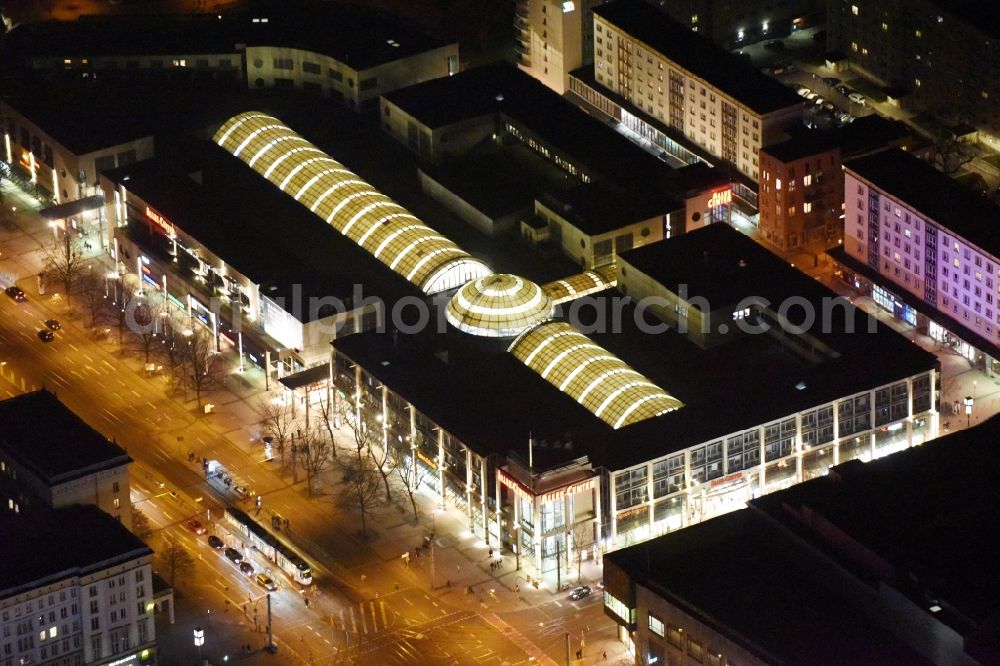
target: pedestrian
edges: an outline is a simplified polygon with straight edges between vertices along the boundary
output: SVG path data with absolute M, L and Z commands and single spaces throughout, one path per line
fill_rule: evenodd
M 577 650 L 576 653 L 576 659 L 582 659 L 582 650 Z
M 310 604 L 310 602 L 308 598 L 306 598 L 304 599 L 305 603 L 305 606 L 308 608 Z
M 520 590 L 519 585 L 516 584 L 515 587 L 515 593 L 519 594 Z
M 607 658 L 607 654 L 606 650 L 604 651 L 603 652 L 603 659 L 606 660 Z
M 492 559 L 494 552 L 492 548 L 490 548 L 488 557 Z
M 365 584 L 367 579 L 366 573 L 361 575 L 361 580 L 362 584 Z
M 397 581 L 395 584 L 394 582 L 394 587 L 397 592 L 399 589 L 399 585 Z

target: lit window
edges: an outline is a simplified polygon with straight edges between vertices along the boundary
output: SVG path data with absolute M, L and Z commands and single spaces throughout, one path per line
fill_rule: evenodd
M 810 213 L 812 209 L 812 203 L 810 202 L 805 202 L 803 205 L 803 212 L 806 213 Z
M 49 638 L 53 638 L 57 636 L 57 628 L 58 627 L 54 626 L 49 628 L 48 633 Z
M 914 80 L 914 82 L 915 86 L 919 88 L 921 85 L 921 80 L 918 78 Z
M 812 183 L 812 176 L 813 175 L 809 174 L 805 176 L 804 175 L 803 182 L 804 186 L 810 186 Z
M 859 15 L 859 7 L 856 5 L 852 5 L 851 8 L 852 13 L 855 17 Z
M 113 505 L 116 509 L 120 507 L 120 500 L 119 498 L 115 498 L 113 501 Z
M 886 22 L 882 22 L 881 25 L 881 27 L 884 32 L 888 30 L 888 25 Z
M 920 38 L 922 37 L 922 33 L 920 30 L 916 30 L 915 32 L 915 36 L 918 38 Z
M 851 45 L 852 50 L 856 53 L 859 49 L 857 42 L 852 42 Z
M 782 183 L 781 179 L 776 179 L 776 188 L 777 190 L 781 190 L 782 188 Z
M 649 629 L 658 636 L 663 637 L 665 632 L 664 631 L 664 625 L 662 621 L 658 618 L 651 614 L 649 616 Z
M 691 17 L 691 23 L 693 24 L 697 24 L 698 22 L 698 14 L 693 14 Z

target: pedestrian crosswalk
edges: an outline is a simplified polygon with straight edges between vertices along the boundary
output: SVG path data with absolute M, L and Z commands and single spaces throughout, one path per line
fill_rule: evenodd
M 339 625 L 342 630 L 361 635 L 376 634 L 388 630 L 396 620 L 396 613 L 387 607 L 383 600 L 371 600 L 339 609 Z

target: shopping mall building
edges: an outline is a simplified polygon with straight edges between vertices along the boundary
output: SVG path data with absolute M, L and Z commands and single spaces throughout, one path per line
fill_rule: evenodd
M 378 430 L 385 445 L 401 449 L 415 481 L 467 515 L 471 531 L 552 579 L 572 563 L 744 506 L 747 500 L 825 473 L 831 465 L 853 459 L 870 460 L 923 442 L 937 435 L 937 360 L 723 223 L 622 253 L 613 269 L 588 271 L 541 285 L 516 275 L 496 274 L 274 118 L 250 111 L 230 119 L 214 134 L 216 143 L 271 184 L 423 293 L 425 298 L 386 305 L 400 317 L 388 331 L 366 331 L 333 339 L 333 377 L 343 412 L 361 428 Z

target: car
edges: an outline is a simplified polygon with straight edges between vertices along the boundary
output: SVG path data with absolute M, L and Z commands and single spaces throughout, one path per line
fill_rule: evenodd
M 218 537 L 214 535 L 209 535 L 207 539 L 209 546 L 215 549 L 221 549 L 225 547 L 224 542 Z
M 845 85 L 841 84 L 834 87 L 835 91 L 840 94 L 846 97 L 851 94 L 852 90 Z
M 805 87 L 798 87 L 796 93 L 801 96 L 805 97 L 811 92 L 812 92 L 809 88 Z
M 841 82 L 841 80 L 835 77 L 822 77 L 822 82 L 829 86 L 833 87 L 839 85 Z
M 826 111 L 833 112 L 834 112 L 836 108 L 835 105 L 829 102 L 824 102 L 823 107 Z
M 865 96 L 857 92 L 853 92 L 848 95 L 850 101 L 861 105 L 865 105 L 867 100 Z
M 823 97 L 819 96 L 813 100 L 814 104 L 818 106 L 822 106 L 826 101 Z
M 809 93 L 805 95 L 805 99 L 809 101 L 811 101 L 815 100 L 819 97 L 818 93 L 813 92 L 809 92 Z
M 254 571 L 253 565 L 249 562 L 244 560 L 240 563 L 239 567 L 241 572 L 248 575 L 253 575 Z
M 258 585 L 259 585 L 268 591 L 272 592 L 277 590 L 277 584 L 269 576 L 264 573 L 259 573 L 255 579 Z
M 838 119 L 839 119 L 841 123 L 847 123 L 851 121 L 853 117 L 848 113 L 845 112 L 838 115 Z
M 198 535 L 202 535 L 206 533 L 206 529 L 202 523 L 195 518 L 191 518 L 186 524 L 189 529 L 193 532 Z
M 54 335 L 51 330 L 45 329 L 41 329 L 36 333 L 40 340 L 47 343 L 53 341 Z
M 26 296 L 23 290 L 16 286 L 13 285 L 6 288 L 5 290 L 5 294 L 17 302 L 23 302 L 27 300 Z
M 573 589 L 569 597 L 572 600 L 580 600 L 585 598 L 591 595 L 593 589 L 588 586 L 579 586 Z
M 53 331 L 61 330 L 61 326 L 60 322 L 54 319 L 49 319 L 44 322 L 47 328 Z
M 771 40 L 764 45 L 764 49 L 769 50 L 777 51 L 784 50 L 785 46 L 781 40 Z
M 229 547 L 224 550 L 225 557 L 229 559 L 233 562 L 238 564 L 243 561 L 243 557 L 239 550 Z

